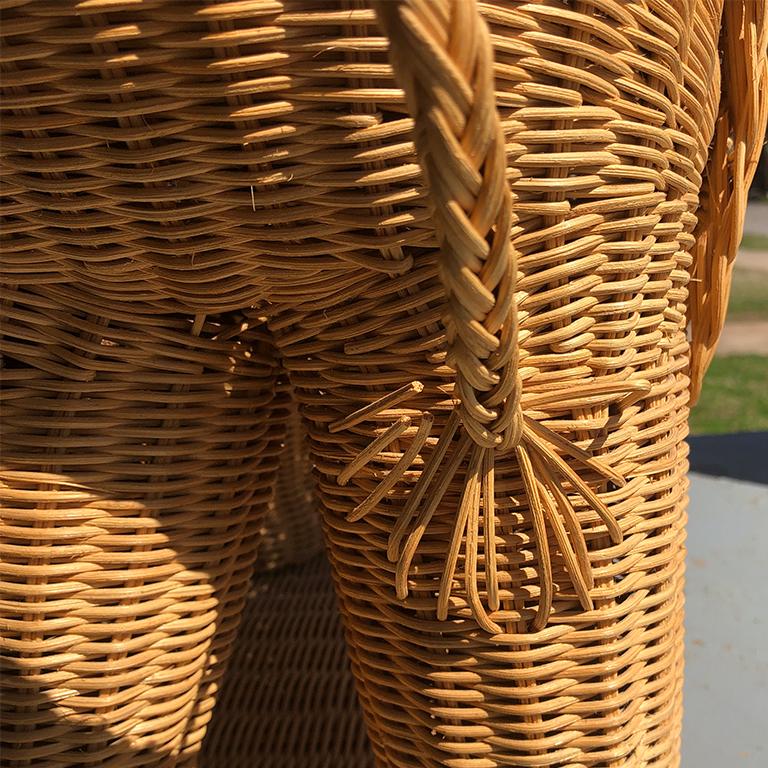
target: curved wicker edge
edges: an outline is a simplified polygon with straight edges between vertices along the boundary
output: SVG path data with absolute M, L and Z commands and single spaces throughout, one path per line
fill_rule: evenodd
M 724 3 L 720 44 L 722 59 L 722 95 L 704 181 L 689 292 L 689 315 L 691 326 L 690 376 L 691 405 L 695 404 L 700 394 L 704 376 L 713 358 L 726 318 L 733 268 L 741 238 L 749 190 L 765 138 L 768 121 L 768 4 L 763 0 L 733 0 Z

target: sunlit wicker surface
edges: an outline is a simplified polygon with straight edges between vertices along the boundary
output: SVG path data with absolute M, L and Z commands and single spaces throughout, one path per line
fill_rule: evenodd
M 328 547 L 369 736 L 382 768 L 537 766 L 671 768 L 677 764 L 682 678 L 682 602 L 687 412 L 690 362 L 695 392 L 719 331 L 749 176 L 765 119 L 764 2 L 565 0 L 483 3 L 463 2 L 397 3 L 411 13 L 390 18 L 357 1 L 3 0 L 4 291 L 1 304 L 4 365 L 2 584 L 5 653 L 3 759 L 9 767 L 195 765 L 230 654 L 290 418 L 285 373 L 302 412 Z M 687 312 L 692 316 L 693 354 L 686 339 Z
M 231 320 L 211 316 L 197 323 L 134 302 L 130 312 L 103 307 L 81 290 L 71 301 L 88 301 L 88 311 L 67 308 L 52 286 L 8 290 L 3 322 L 4 370 L 2 524 L 2 590 L 4 602 L 3 760 L 6 765 L 166 765 L 169 754 L 197 753 L 227 656 L 231 653 L 255 554 L 260 525 L 271 498 L 289 406 L 276 384 L 277 366 L 266 335 L 256 329 L 233 338 Z

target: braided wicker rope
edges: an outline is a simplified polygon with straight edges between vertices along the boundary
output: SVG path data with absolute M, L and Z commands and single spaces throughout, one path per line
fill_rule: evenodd
M 513 295 L 518 263 L 510 240 L 513 199 L 506 182 L 504 139 L 494 99 L 492 71 L 493 52 L 487 27 L 472 3 L 381 3 L 380 12 L 389 35 L 414 118 L 416 143 L 432 197 L 440 247 L 439 273 L 446 288 L 447 363 L 456 369 L 456 391 L 461 404 L 441 439 L 444 445 L 452 440 L 459 424 L 476 446 L 469 455 L 466 491 L 462 498 L 438 598 L 437 616 L 446 619 L 448 597 L 462 536 L 466 539 L 465 583 L 476 619 L 487 630 L 498 633 L 503 630 L 489 619 L 480 603 L 477 575 L 477 531 L 481 517 L 488 563 L 495 563 L 494 501 L 496 455 L 515 449 L 532 513 L 536 546 L 540 552 L 542 575 L 540 607 L 533 625 L 538 630 L 546 624 L 551 608 L 553 590 L 546 522 L 550 522 L 585 611 L 594 607 L 588 591 L 594 586 L 585 544 L 575 513 L 558 484 L 558 470 L 601 514 L 615 543 L 621 543 L 622 532 L 609 510 L 550 449 L 554 444 L 623 487 L 624 478 L 574 445 L 531 419 L 524 429 L 518 359 L 516 305 Z M 435 452 L 390 538 L 390 551 L 397 553 L 399 536 L 433 478 L 438 488 L 442 486 L 441 452 Z M 398 595 L 407 595 L 407 573 L 421 537 L 411 534 L 398 564 Z M 489 609 L 499 609 L 499 586 L 492 566 L 486 574 Z M 470 443 L 467 438 L 455 454 L 464 456 Z M 416 528 L 424 530 L 430 518 L 425 515 Z M 458 462 L 447 465 L 457 471 Z
M 464 3 L 382 3 L 378 7 L 392 46 L 393 54 L 415 122 L 415 140 L 432 198 L 440 251 L 439 272 L 447 294 L 445 317 L 448 348 L 446 362 L 456 369 L 456 389 L 461 401 L 462 422 L 476 444 L 486 448 L 500 447 L 508 450 L 519 442 L 522 430 L 518 368 L 517 326 L 514 289 L 518 264 L 509 238 L 513 222 L 512 199 L 506 179 L 505 143 L 493 92 L 493 54 L 488 29 L 472 2 Z
M 668 768 L 677 764 L 682 670 L 682 601 L 688 387 L 697 390 L 722 322 L 728 277 L 765 114 L 766 3 L 747 0 L 576 0 L 368 3 L 351 0 L 193 0 L 3 0 L 3 317 L 2 558 L 4 766 L 195 766 L 234 640 L 261 534 L 265 568 L 314 546 L 306 514 L 307 461 L 285 469 L 298 517 L 279 521 L 294 554 L 263 533 L 292 416 L 283 380 L 286 371 L 306 430 L 326 542 L 369 740 L 381 767 L 607 766 Z

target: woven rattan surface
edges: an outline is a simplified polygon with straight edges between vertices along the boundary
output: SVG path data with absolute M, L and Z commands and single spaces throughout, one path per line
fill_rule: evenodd
M 81 288 L 44 285 L 7 291 L 4 322 L 3 487 L 4 710 L 3 760 L 6 765 L 153 765 L 199 747 L 225 659 L 230 654 L 254 556 L 258 528 L 270 498 L 288 410 L 287 398 L 275 399 L 275 360 L 263 334 L 253 331 L 232 339 L 232 322 L 211 316 L 195 322 L 135 302 L 123 315 L 113 304 L 103 308 Z M 79 300 L 87 309 L 71 309 Z
M 319 512 L 313 495 L 314 483 L 312 476 L 307 440 L 295 400 L 291 397 L 288 404 L 289 412 L 285 426 L 284 446 L 280 454 L 274 496 L 269 505 L 259 535 L 255 567 L 258 572 L 269 571 L 290 564 L 300 563 L 318 554 L 323 546 Z
M 344 637 L 326 557 L 316 555 L 303 563 L 256 576 L 244 608 L 237 645 L 230 660 L 225 681 L 208 732 L 200 762 L 205 768 L 337 768 L 373 768 L 375 758 L 366 738 L 364 723 L 345 649 Z
M 595 0 L 383 2 L 329 1 L 3 0 L 3 415 L 2 454 L 3 764 L 12 767 L 195 765 L 237 628 L 292 416 L 285 375 L 302 412 L 328 551 L 369 738 L 381 768 L 599 767 L 670 768 L 678 763 L 682 668 L 682 603 L 687 411 L 719 333 L 749 179 L 765 123 L 765 2 L 761 0 Z M 304 501 L 309 468 L 302 455 L 292 487 Z

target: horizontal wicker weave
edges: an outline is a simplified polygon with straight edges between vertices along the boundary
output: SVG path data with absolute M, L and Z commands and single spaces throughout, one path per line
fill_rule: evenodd
M 260 522 L 271 496 L 289 406 L 274 397 L 276 365 L 265 335 L 253 330 L 232 339 L 233 323 L 210 316 L 196 323 L 137 302 L 124 311 L 86 295 L 82 287 L 42 286 L 10 288 L 4 293 L 3 352 L 7 357 L 4 372 L 2 578 L 4 620 L 3 762 L 7 765 L 160 765 L 167 754 L 198 750 L 226 658 L 230 654 L 252 567 Z M 67 309 L 78 301 L 87 302 L 88 310 Z
M 348 660 L 327 560 L 320 555 L 298 564 L 255 577 L 244 610 L 237 644 L 228 665 L 227 674 L 204 744 L 200 763 L 208 768 L 308 768 L 374 768 L 374 754 L 365 737 L 365 729 Z
M 233 728 L 199 757 L 243 610 L 261 538 L 264 569 L 316 550 L 307 489 L 314 486 L 366 728 L 378 768 L 652 768 L 678 765 L 682 676 L 682 620 L 687 416 L 722 325 L 730 270 L 766 118 L 766 4 L 764 0 L 388 0 L 1 0 L 3 291 L 0 297 L 3 398 L 0 541 L 4 766 L 196 766 L 255 743 Z M 288 514 L 266 525 L 282 463 Z M 282 744 L 284 723 L 252 724 Z M 303 429 L 310 457 L 290 446 Z

